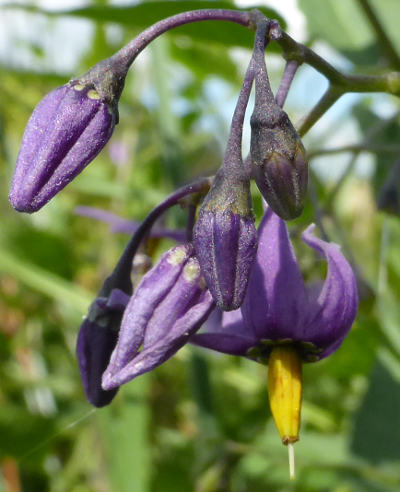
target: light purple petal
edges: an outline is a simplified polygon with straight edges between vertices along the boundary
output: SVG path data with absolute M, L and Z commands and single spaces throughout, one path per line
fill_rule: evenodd
M 268 209 L 263 218 L 258 230 L 259 240 L 257 255 L 252 271 L 246 296 L 241 309 L 244 321 L 246 325 L 256 338 L 264 339 L 298 338 L 297 335 L 304 325 L 305 306 L 307 305 L 307 296 L 304 283 L 288 234 L 285 222 L 276 215 L 272 210 Z
M 333 243 L 328 243 L 314 236 L 313 231 L 315 226 L 311 225 L 304 231 L 302 238 L 307 244 L 325 257 L 328 262 L 328 271 L 326 280 L 319 294 L 309 309 L 308 321 L 303 327 L 302 339 L 311 342 L 320 347 L 328 349 L 324 355 L 328 355 L 338 348 L 341 342 L 350 329 L 356 315 L 358 306 L 358 297 L 356 279 L 351 267 L 340 251 L 339 246 Z
M 189 245 L 181 245 L 170 250 L 163 255 L 160 260 L 142 279 L 135 291 L 124 313 L 118 342 L 117 346 L 112 355 L 110 363 L 107 369 L 109 373 L 117 372 L 135 357 L 144 340 L 145 332 L 148 323 L 154 312 L 157 307 L 169 292 L 175 283 L 188 259 L 192 252 L 192 247 Z
M 79 215 L 101 221 L 109 224 L 111 233 L 124 233 L 130 235 L 134 234 L 140 225 L 140 222 L 125 219 L 107 211 L 96 207 L 84 206 L 79 206 L 75 208 L 75 213 Z M 177 242 L 184 242 L 186 233 L 184 230 L 175 230 L 163 227 L 154 226 L 151 230 L 151 237 L 160 238 L 169 238 L 174 240 Z
M 200 333 L 196 334 L 190 338 L 190 343 L 221 352 L 236 355 L 245 355 L 249 348 L 253 347 L 257 342 L 244 324 L 242 319 L 241 310 L 239 309 L 232 311 L 223 313 L 222 319 L 218 325 L 214 324 L 209 328 L 206 322 L 206 329 Z
M 196 332 L 214 308 L 212 297 L 209 291 L 204 291 L 200 297 L 197 304 L 187 311 L 181 318 L 177 320 L 172 329 L 156 343 L 146 349 L 144 349 L 132 360 L 122 368 L 119 372 L 112 374 L 106 371 L 103 376 L 103 389 L 109 390 L 117 387 L 146 372 L 150 371 L 167 360 L 179 350 L 188 340 L 191 335 Z

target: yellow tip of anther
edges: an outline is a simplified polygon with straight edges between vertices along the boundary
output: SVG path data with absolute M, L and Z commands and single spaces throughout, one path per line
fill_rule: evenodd
M 295 464 L 294 451 L 294 447 L 293 443 L 289 443 L 288 446 L 288 452 L 289 466 L 289 470 L 290 480 L 294 481 L 295 479 Z

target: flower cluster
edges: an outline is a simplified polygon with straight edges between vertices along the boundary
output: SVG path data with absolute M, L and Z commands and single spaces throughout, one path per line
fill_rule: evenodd
M 355 277 L 350 266 L 336 245 L 314 237 L 312 225 L 303 234 L 304 243 L 326 258 L 328 265 L 327 277 L 322 286 L 306 288 L 283 220 L 296 218 L 302 213 L 306 196 L 308 171 L 306 153 L 299 136 L 287 115 L 276 101 L 269 84 L 264 52 L 268 39 L 270 22 L 257 12 L 251 20 L 257 27 L 253 52 L 234 113 L 223 162 L 215 177 L 203 179 L 176 191 L 156 207 L 141 225 L 134 225 L 132 238 L 113 272 L 106 280 L 83 322 L 78 336 L 77 353 L 84 390 L 89 401 L 98 408 L 110 403 L 121 385 L 163 363 L 188 342 L 217 351 L 245 357 L 269 365 L 269 388 L 271 408 L 283 442 L 290 445 L 298 439 L 300 416 L 302 362 L 316 361 L 329 355 L 339 347 L 354 321 L 358 302 Z M 118 120 L 117 105 L 128 68 L 138 50 L 131 47 L 135 54 L 128 58 L 124 50 L 97 65 L 85 75 L 52 92 L 36 107 L 25 131 L 10 192 L 11 205 L 19 211 L 34 212 L 42 207 L 77 175 L 102 149 L 109 139 Z M 163 254 L 155 266 L 148 271 L 134 289 L 131 280 L 131 265 L 141 243 L 161 214 L 191 195 L 201 198 L 195 226 L 189 218 L 185 241 L 181 233 L 168 236 L 179 240 L 179 244 Z M 255 82 L 255 104 L 251 119 L 251 140 L 250 157 L 244 163 L 242 155 L 242 128 L 253 82 Z M 268 206 L 257 231 L 253 212 L 250 182 L 253 178 Z M 199 330 L 215 308 L 223 312 L 222 321 L 205 331 Z M 191 206 L 192 213 L 200 201 L 194 200 Z M 96 217 L 105 218 L 104 212 L 97 212 Z

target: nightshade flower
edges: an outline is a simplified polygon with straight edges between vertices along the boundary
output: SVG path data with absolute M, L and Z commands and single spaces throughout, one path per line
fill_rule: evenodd
M 128 67 L 124 61 L 116 56 L 99 63 L 82 77 L 52 91 L 36 106 L 27 124 L 18 157 L 9 196 L 12 206 L 18 211 L 31 213 L 37 211 L 62 189 L 93 160 L 106 144 L 111 136 L 115 125 L 118 121 L 118 112 L 117 105 L 123 86 Z
M 253 267 L 246 295 L 240 310 L 224 313 L 222 323 L 218 329 L 194 335 L 189 341 L 197 345 L 230 354 L 245 356 L 263 363 L 269 363 L 269 374 L 268 383 L 271 409 L 283 442 L 292 450 L 292 444 L 298 440 L 301 398 L 301 362 L 313 362 L 328 356 L 338 349 L 351 327 L 357 313 L 358 299 L 355 275 L 336 244 L 324 242 L 313 235 L 314 225 L 309 226 L 302 235 L 303 241 L 327 259 L 328 271 L 324 284 L 319 288 L 305 286 L 288 234 L 285 223 L 270 208 L 263 218 L 258 230 L 259 242 L 256 260 Z

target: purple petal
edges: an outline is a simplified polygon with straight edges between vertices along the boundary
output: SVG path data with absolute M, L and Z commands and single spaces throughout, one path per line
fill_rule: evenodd
M 257 339 L 274 339 L 291 338 L 298 339 L 298 334 L 304 325 L 307 302 L 307 296 L 303 280 L 288 234 L 285 222 L 269 209 L 265 214 L 259 227 L 259 244 L 255 263 L 253 267 L 246 296 L 242 306 L 242 313 L 245 325 L 249 328 Z
M 124 313 L 118 343 L 116 348 L 112 355 L 110 363 L 107 371 L 110 374 L 117 372 L 136 356 L 138 351 L 144 340 L 147 326 L 157 307 L 168 294 L 175 283 L 191 254 L 193 249 L 190 245 L 182 245 L 171 249 L 162 256 L 160 260 L 142 279 L 135 291 Z
M 82 324 L 78 336 L 76 350 L 83 388 L 88 401 L 93 405 L 97 407 L 101 407 L 110 403 L 116 394 L 117 390 L 107 391 L 103 390 L 101 386 L 101 381 L 102 375 L 109 362 L 111 354 L 115 347 L 118 339 L 118 329 L 114 329 L 114 325 L 121 321 L 122 314 L 115 313 L 110 319 L 110 326 L 105 326 L 95 321 L 90 321 L 87 317 Z
M 90 86 L 74 85 L 67 84 L 51 92 L 37 105 L 27 125 L 23 138 L 9 197 L 12 205 L 16 210 L 30 213 L 38 210 L 71 181 L 103 148 L 112 134 L 115 123 L 115 115 L 110 112 L 109 107 Z
M 314 236 L 313 231 L 315 226 L 311 224 L 301 236 L 307 244 L 325 257 L 328 263 L 328 273 L 324 284 L 314 303 L 310 307 L 308 320 L 303 329 L 302 339 L 313 343 L 319 347 L 328 349 L 323 354 L 324 358 L 338 348 L 351 327 L 356 315 L 358 306 L 358 297 L 356 279 L 351 267 L 340 251 L 339 246 L 333 243 L 328 243 Z
M 224 312 L 221 322 L 216 326 L 208 327 L 208 322 L 205 324 L 206 328 L 203 332 L 193 335 L 190 339 L 190 343 L 224 353 L 235 355 L 245 355 L 250 348 L 258 343 L 252 336 L 244 325 L 240 309 L 229 312 Z
M 244 216 L 228 211 L 218 212 L 203 210 L 200 214 L 194 233 L 194 242 L 198 259 L 208 286 L 216 303 L 220 309 L 228 311 L 239 308 L 246 292 L 250 271 L 254 260 L 257 247 L 257 237 L 253 218 Z
M 101 221 L 110 224 L 110 231 L 114 233 L 124 233 L 129 235 L 133 235 L 141 224 L 138 222 L 125 219 L 107 211 L 96 207 L 84 206 L 79 206 L 75 208 L 75 213 L 79 215 Z M 169 238 L 174 240 L 177 242 L 184 242 L 186 232 L 182 230 L 177 230 L 161 227 L 152 227 L 151 233 L 151 237 L 158 238 Z
M 203 291 L 196 305 L 192 307 L 179 319 L 174 324 L 171 330 L 164 336 L 155 343 L 144 349 L 132 360 L 122 368 L 119 372 L 112 374 L 106 371 L 103 376 L 103 389 L 109 390 L 121 385 L 146 372 L 150 371 L 167 360 L 179 350 L 188 340 L 191 335 L 196 332 L 209 315 L 214 308 L 214 304 L 211 294 L 207 291 Z

